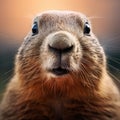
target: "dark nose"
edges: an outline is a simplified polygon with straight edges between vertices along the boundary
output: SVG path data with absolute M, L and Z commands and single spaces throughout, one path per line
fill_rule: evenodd
M 72 51 L 74 46 L 71 36 L 69 34 L 61 33 L 57 32 L 59 33 L 57 33 L 50 37 L 50 39 L 48 45 L 50 50 L 54 52 L 59 52 L 66 53 Z

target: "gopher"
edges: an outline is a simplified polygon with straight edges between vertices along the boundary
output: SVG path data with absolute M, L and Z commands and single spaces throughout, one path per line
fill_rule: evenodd
M 78 12 L 70 11 L 46 11 L 39 15 L 34 19 L 31 32 L 27 35 L 16 56 L 14 75 L 7 87 L 6 91 L 0 106 L 0 120 L 120 120 L 120 96 L 119 91 L 113 81 L 110 77 L 107 72 L 106 61 L 106 57 L 103 49 L 98 40 L 93 33 L 90 22 L 85 15 Z

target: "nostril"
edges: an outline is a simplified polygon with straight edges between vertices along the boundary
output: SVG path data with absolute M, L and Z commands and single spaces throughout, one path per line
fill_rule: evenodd
M 57 51 L 55 52 L 59 51 L 57 48 L 53 47 L 50 45 L 48 45 L 49 50 L 53 52 L 54 52 Z
M 73 45 L 71 45 L 71 46 L 66 48 L 61 51 L 64 53 L 65 53 L 69 52 L 73 50 Z
M 60 52 L 64 53 L 71 52 L 73 49 L 75 45 L 76 44 L 74 44 L 76 39 L 71 33 L 63 31 L 60 31 L 52 34 L 47 37 L 48 43 L 48 49 L 53 52 L 59 52 L 60 54 Z
M 59 48 L 53 47 L 50 45 L 48 45 L 49 50 L 53 52 L 58 52 L 65 53 L 69 52 L 73 50 L 73 45 L 70 46 L 65 48 Z

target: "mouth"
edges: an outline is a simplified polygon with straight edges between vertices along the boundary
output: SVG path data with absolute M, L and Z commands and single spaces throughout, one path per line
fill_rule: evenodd
M 56 75 L 61 76 L 59 75 L 64 75 L 69 73 L 69 70 L 61 68 L 62 67 L 57 67 L 59 68 L 52 69 L 51 72 Z

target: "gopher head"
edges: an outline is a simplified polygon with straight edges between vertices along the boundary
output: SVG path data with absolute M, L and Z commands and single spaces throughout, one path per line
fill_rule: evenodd
M 21 79 L 28 82 L 33 81 L 39 81 L 51 84 L 51 86 L 55 86 L 60 85 L 65 87 L 66 86 L 70 83 L 72 87 L 74 85 L 72 84 L 84 86 L 91 88 L 92 87 L 93 88 L 97 87 L 99 80 L 102 76 L 103 71 L 105 68 L 105 56 L 102 48 L 99 43 L 97 39 L 92 32 L 91 26 L 89 20 L 82 14 L 77 12 L 67 11 L 46 11 L 48 12 L 44 12 L 39 15 L 34 19 L 31 32 L 28 34 L 19 50 L 17 57 L 17 62 L 20 62 L 19 67 L 17 64 L 16 70 L 20 70 L 19 76 L 21 76 Z

